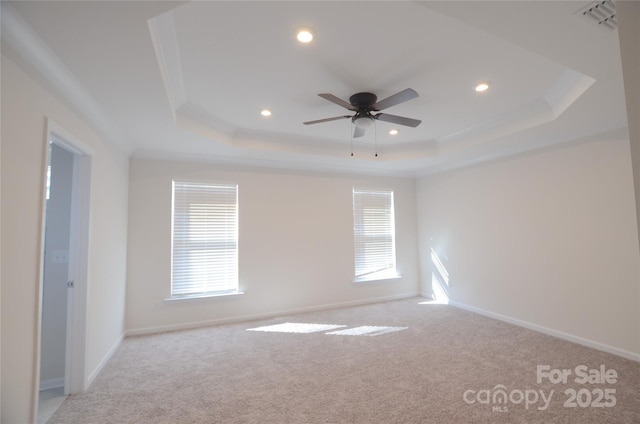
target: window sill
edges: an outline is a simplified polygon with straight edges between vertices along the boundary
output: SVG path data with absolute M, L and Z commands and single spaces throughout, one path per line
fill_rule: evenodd
M 354 279 L 352 283 L 362 283 L 381 282 L 400 279 L 402 276 L 396 273 L 377 273 L 379 274 L 374 274 L 367 276 Z
M 244 292 L 238 291 L 233 292 L 215 293 L 211 293 L 192 295 L 188 295 L 172 297 L 163 300 L 167 303 L 195 300 L 202 299 L 207 299 L 225 297 L 230 297 L 239 296 L 244 294 Z

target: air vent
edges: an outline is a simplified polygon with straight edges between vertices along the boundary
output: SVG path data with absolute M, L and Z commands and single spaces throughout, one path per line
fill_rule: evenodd
M 611 0 L 601 0 L 592 3 L 575 13 L 580 14 L 590 19 L 594 22 L 596 22 L 601 26 L 612 30 L 617 27 L 616 11 L 614 2 Z

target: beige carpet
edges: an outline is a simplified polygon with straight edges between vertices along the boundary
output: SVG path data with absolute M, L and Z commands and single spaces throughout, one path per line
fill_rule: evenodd
M 295 315 L 259 321 L 126 339 L 86 393 L 69 397 L 48 423 L 150 423 L 540 423 L 640 423 L 640 364 L 445 305 L 421 304 L 425 299 L 414 298 L 371 305 Z M 338 329 L 306 333 L 263 332 L 246 330 L 286 323 L 344 325 Z M 391 326 L 408 328 L 374 332 L 369 335 L 331 335 L 326 333 L 362 326 Z M 601 365 L 617 374 L 614 384 L 611 371 L 602 383 L 579 383 L 582 364 L 594 378 Z M 537 368 L 548 364 L 552 378 L 561 369 L 571 370 L 566 382 L 553 384 L 546 378 L 537 383 Z M 500 388 L 506 393 L 506 400 L 500 396 Z

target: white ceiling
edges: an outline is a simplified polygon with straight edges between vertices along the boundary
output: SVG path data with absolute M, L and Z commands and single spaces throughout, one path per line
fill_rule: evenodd
M 17 1 L 3 6 L 3 52 L 26 66 L 36 66 L 48 82 L 73 81 L 59 91 L 73 102 L 93 105 L 77 108 L 135 156 L 187 158 L 257 165 L 407 175 L 421 175 L 538 148 L 579 140 L 592 135 L 616 131 L 627 126 L 617 31 L 604 28 L 578 12 L 591 2 L 577 1 L 445 1 L 441 2 L 381 1 L 261 1 L 129 2 L 107 1 Z M 345 109 L 316 95 L 329 92 L 345 100 L 354 93 L 368 90 L 382 99 L 406 88 L 414 88 L 420 97 L 385 110 L 389 113 L 423 120 L 416 129 L 379 121 L 364 137 L 351 141 L 352 123 L 347 119 L 306 126 L 301 122 L 349 114 Z M 313 29 L 315 40 L 306 46 L 296 42 L 295 33 L 300 26 Z M 483 80 L 491 83 L 489 91 L 478 95 L 472 88 Z M 265 106 L 274 112 L 268 119 L 259 114 Z M 33 47 L 43 41 L 51 52 Z M 394 137 L 387 133 L 392 127 L 401 131 Z M 34 31 L 20 32 L 25 25 Z

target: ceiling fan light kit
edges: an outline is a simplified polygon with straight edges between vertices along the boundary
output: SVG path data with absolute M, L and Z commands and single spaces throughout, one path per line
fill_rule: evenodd
M 372 126 L 374 122 L 373 118 L 369 116 L 354 116 L 353 121 L 354 125 L 357 127 L 362 129 L 366 129 Z

